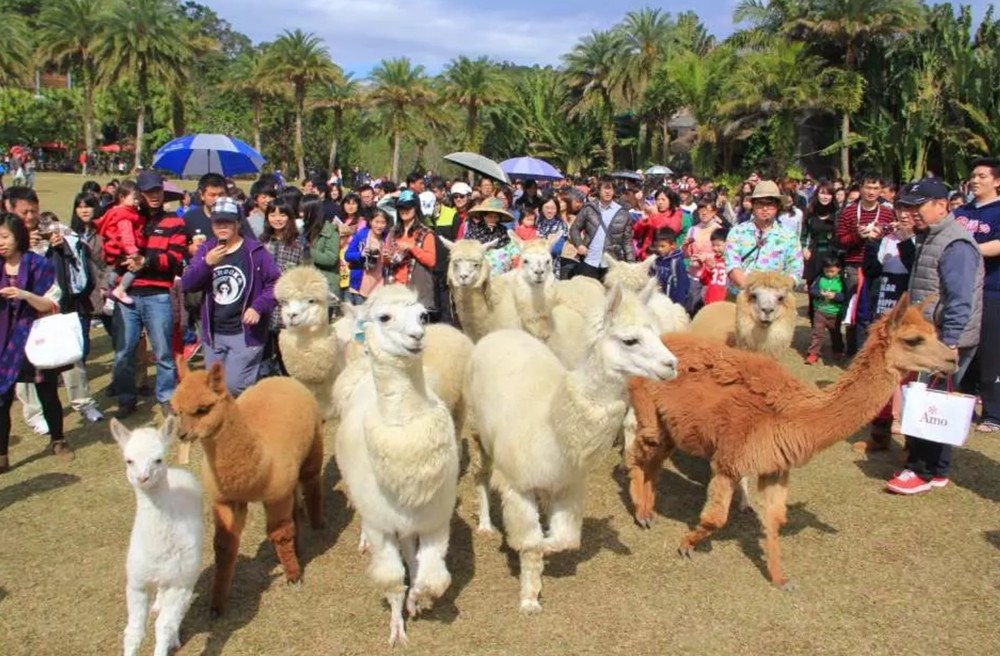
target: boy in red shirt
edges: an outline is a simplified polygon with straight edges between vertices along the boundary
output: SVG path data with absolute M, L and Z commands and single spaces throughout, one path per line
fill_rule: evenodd
M 700 274 L 700 278 L 704 291 L 703 305 L 726 300 L 727 294 L 727 278 L 724 259 L 725 248 L 728 232 L 725 228 L 715 229 L 711 236 L 711 241 L 714 255 L 713 259 L 704 261 Z

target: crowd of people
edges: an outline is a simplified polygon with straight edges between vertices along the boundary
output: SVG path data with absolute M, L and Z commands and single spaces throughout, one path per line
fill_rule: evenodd
M 36 193 L 26 185 L 7 188 L 0 227 L 0 254 L 5 262 L 0 282 L 0 401 L 0 471 L 7 470 L 12 399 L 22 400 L 26 420 L 37 433 L 50 435 L 52 453 L 71 459 L 56 387 L 61 376 L 73 408 L 89 423 L 103 419 L 89 387 L 84 360 L 64 371 L 35 371 L 23 353 L 32 320 L 49 312 L 77 312 L 85 335 L 98 323 L 111 335 L 115 352 L 110 395 L 117 397 L 117 418 L 132 416 L 143 395 L 151 395 L 167 414 L 176 381 L 178 360 L 203 350 L 206 362 L 222 362 L 230 391 L 236 396 L 261 377 L 283 373 L 277 337 L 281 325 L 273 290 L 281 273 L 307 263 L 322 271 L 339 303 L 360 304 L 382 284 L 402 284 L 413 288 L 433 321 L 455 323 L 446 280 L 449 252 L 442 242 L 469 238 L 487 245 L 490 267 L 496 275 L 517 267 L 520 241 L 547 239 L 557 276 L 605 278 L 610 260 L 646 261 L 661 290 L 689 312 L 733 296 L 756 270 L 790 275 L 808 295 L 812 337 L 804 356 L 805 364 L 819 363 L 827 337 L 835 360 L 853 357 L 866 341 L 867 327 L 908 291 L 915 301 L 925 300 L 943 342 L 957 351 L 961 366 L 952 383 L 980 395 L 983 409 L 977 429 L 989 433 L 1000 431 L 1000 241 L 1000 161 L 973 161 L 971 177 L 958 193 L 933 178 L 898 187 L 876 175 L 862 174 L 852 186 L 825 180 L 763 180 L 753 173 L 735 195 L 709 181 L 686 176 L 641 179 L 604 177 L 543 183 L 524 179 L 507 186 L 485 176 L 475 184 L 414 172 L 400 186 L 390 181 L 365 182 L 356 170 L 350 175 L 355 186 L 345 193 L 340 174 L 312 174 L 295 187 L 276 175 L 263 175 L 244 192 L 234 181 L 212 173 L 201 177 L 194 193 L 170 191 L 159 174 L 143 170 L 133 180 L 85 183 L 66 216 L 41 211 Z M 897 493 L 923 492 L 948 484 L 950 449 L 910 438 L 908 465 L 886 485 Z M 898 398 L 874 420 L 867 449 L 885 449 L 898 426 Z M 149 347 L 155 364 L 155 387 L 143 385 Z

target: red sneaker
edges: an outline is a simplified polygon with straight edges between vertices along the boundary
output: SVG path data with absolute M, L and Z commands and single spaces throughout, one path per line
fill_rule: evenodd
M 191 344 L 185 344 L 183 348 L 183 358 L 185 362 L 189 361 L 197 354 L 201 347 L 200 339 Z
M 931 483 L 925 481 L 911 470 L 904 470 L 888 481 L 885 486 L 888 491 L 899 494 L 910 495 L 922 494 L 928 492 L 932 487 Z
M 812 365 L 818 362 L 819 358 L 817 354 L 808 354 L 803 362 L 807 365 Z
M 944 488 L 950 483 L 950 479 L 948 477 L 934 476 L 929 483 L 930 486 L 934 488 Z

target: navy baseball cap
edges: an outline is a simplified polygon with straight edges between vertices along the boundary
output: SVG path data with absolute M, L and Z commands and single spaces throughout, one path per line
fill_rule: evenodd
M 136 186 L 140 192 L 148 192 L 157 189 L 163 189 L 164 185 L 163 177 L 154 171 L 141 171 L 136 178 Z
M 214 202 L 211 212 L 211 221 L 229 221 L 238 222 L 240 219 L 240 211 L 238 203 L 232 198 L 228 197 L 221 197 Z
M 922 180 L 910 183 L 904 186 L 897 197 L 896 202 L 903 205 L 915 206 L 919 206 L 929 201 L 942 199 L 946 200 L 949 198 L 951 191 L 946 185 L 936 178 L 927 178 Z

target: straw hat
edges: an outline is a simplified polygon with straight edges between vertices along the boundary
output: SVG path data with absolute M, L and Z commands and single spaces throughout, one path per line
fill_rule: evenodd
M 768 180 L 763 180 L 756 185 L 751 196 L 751 200 L 764 199 L 769 199 L 780 200 L 782 196 L 780 189 L 775 182 Z
M 514 217 L 505 209 L 501 200 L 497 198 L 489 198 L 484 201 L 475 207 L 469 210 L 468 214 L 480 214 L 495 213 L 505 217 L 510 221 L 514 221 Z

